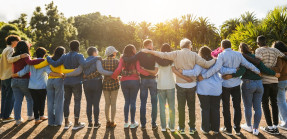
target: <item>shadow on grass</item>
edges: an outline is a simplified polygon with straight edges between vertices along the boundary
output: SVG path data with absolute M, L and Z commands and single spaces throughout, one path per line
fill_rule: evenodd
M 30 135 L 39 125 L 34 125 L 34 126 L 20 136 L 17 138 L 21 139 L 24 138 L 28 138 Z
M 171 137 L 169 133 L 170 132 L 162 132 L 163 136 L 164 134 L 165 139 L 171 139 Z
M 130 129 L 126 128 L 124 130 L 125 135 L 125 139 L 130 139 L 129 130 Z
M 14 136 L 22 129 L 24 129 L 22 128 L 28 124 L 28 120 L 27 122 L 21 124 L 17 126 L 14 126 L 7 130 L 2 133 L 1 135 L 4 135 L 1 137 L 6 138 L 13 138 L 13 136 Z
M 131 129 L 132 137 L 133 139 L 137 139 L 137 129 L 139 128 L 133 128 L 135 129 Z
M 109 139 L 107 138 L 114 139 L 115 139 L 114 130 L 114 128 L 106 128 L 106 133 L 105 131 L 104 139 Z
M 33 138 L 53 138 L 57 132 L 58 132 L 61 127 L 59 126 L 54 127 L 52 126 L 47 126 L 39 133 L 38 133 L 36 137 Z
M 160 131 L 156 130 L 153 130 L 154 137 L 157 139 L 160 139 L 159 133 L 158 132 Z
M 170 134 L 174 137 L 173 138 L 177 139 L 181 139 L 181 138 L 178 132 L 174 132 Z
M 148 136 L 147 132 L 146 129 L 142 130 L 142 138 L 145 139 L 150 139 L 149 134 Z
M 88 139 L 92 129 L 90 128 L 88 128 L 86 133 L 84 137 L 84 139 Z
M 94 128 L 92 135 L 93 136 L 90 138 L 95 139 L 97 138 L 97 134 L 98 130 L 97 128 Z
M 62 130 L 61 134 L 56 138 L 58 139 L 62 139 L 64 134 L 68 131 L 64 129 L 65 130 Z

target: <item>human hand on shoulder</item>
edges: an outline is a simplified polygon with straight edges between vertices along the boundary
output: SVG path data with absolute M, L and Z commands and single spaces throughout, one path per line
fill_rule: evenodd
M 275 76 L 275 77 L 280 78 L 281 74 L 280 76 L 280 73 L 276 73 Z
M 201 81 L 205 79 L 201 76 L 203 75 L 200 75 L 196 78 L 198 78 L 198 81 Z
M 31 56 L 29 54 L 25 53 L 23 54 L 22 55 L 21 53 L 20 58 L 25 58 Z
M 142 49 L 141 52 L 146 53 L 150 53 L 152 51 L 147 49 Z

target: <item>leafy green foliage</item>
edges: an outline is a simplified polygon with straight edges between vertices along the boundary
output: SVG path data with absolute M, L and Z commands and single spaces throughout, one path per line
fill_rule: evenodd
M 7 36 L 12 35 L 16 35 L 20 36 L 22 40 L 25 40 L 30 41 L 30 40 L 25 33 L 24 33 L 18 29 L 18 27 L 12 24 L 3 24 L 5 25 L 1 26 L 0 31 L 0 49 L 1 53 L 2 51 L 6 46 L 6 42 L 5 40 Z
M 45 5 L 46 7 L 45 6 L 46 13 L 44 14 L 41 9 L 40 7 L 36 7 L 36 10 L 35 10 L 31 19 L 30 24 L 34 38 L 33 39 L 34 42 L 36 47 L 44 47 L 48 50 L 52 51 L 53 50 L 58 46 L 62 46 L 67 47 L 70 40 L 76 39 L 77 33 L 77 29 L 72 25 L 74 20 L 72 19 L 74 18 L 66 19 L 63 14 L 59 12 L 57 6 L 56 7 L 52 1 L 50 4 Z
M 285 42 L 287 42 L 287 13 L 286 6 L 284 7 L 277 7 L 273 10 L 269 12 L 265 18 L 260 22 L 249 22 L 246 26 L 242 23 L 238 25 L 237 26 L 235 31 L 233 31 L 232 35 L 231 33 L 229 39 L 231 40 L 234 49 L 237 50 L 240 43 L 240 42 L 244 42 L 250 45 L 250 46 L 254 51 L 256 47 L 257 48 L 256 40 L 257 36 L 261 35 L 265 35 L 267 38 L 267 43 L 269 46 L 275 41 L 279 40 Z
M 131 25 L 125 24 L 118 18 L 110 16 L 104 16 L 97 12 L 98 13 L 93 13 L 84 15 L 76 16 L 74 25 L 78 30 L 78 38 L 82 44 L 84 48 L 88 48 L 90 46 L 97 46 L 100 51 L 109 46 L 114 46 L 120 51 L 122 51 L 124 47 L 128 44 L 133 44 L 137 46 L 138 46 L 138 43 L 135 38 L 135 28 Z

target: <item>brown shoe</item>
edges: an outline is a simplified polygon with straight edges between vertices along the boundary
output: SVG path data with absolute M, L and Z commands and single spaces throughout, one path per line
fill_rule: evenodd
M 42 116 L 41 115 L 40 120 L 44 120 L 43 121 L 48 119 L 48 117 L 46 116 Z
M 111 122 L 107 122 L 106 124 L 106 128 L 109 128 L 111 124 Z
M 35 123 L 35 125 L 37 125 L 41 123 L 42 122 L 44 121 L 42 120 L 36 120 Z
M 114 128 L 118 125 L 116 123 L 112 122 L 111 121 L 110 126 L 112 128 Z

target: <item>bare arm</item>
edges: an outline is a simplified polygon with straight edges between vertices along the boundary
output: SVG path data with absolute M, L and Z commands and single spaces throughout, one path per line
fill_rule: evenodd
M 187 81 L 188 82 L 192 82 L 194 81 L 190 78 L 181 74 L 173 65 L 172 70 L 174 73 L 175 74 L 177 74 L 175 75 Z

